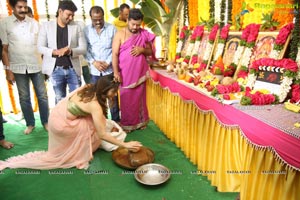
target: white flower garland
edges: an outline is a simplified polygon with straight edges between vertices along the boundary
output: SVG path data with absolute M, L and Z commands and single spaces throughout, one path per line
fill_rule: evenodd
M 271 54 L 270 52 L 269 58 L 278 59 L 279 57 L 280 51 L 273 49 L 272 48 Z
M 183 45 L 183 41 L 181 40 L 180 39 L 177 45 L 176 52 L 177 54 L 181 53 L 181 50 Z
M 246 87 L 253 88 L 254 86 L 255 80 L 256 82 L 256 77 L 255 73 L 252 73 L 248 75 L 248 80 L 246 86 Z
M 215 0 L 215 10 L 214 8 L 215 14 L 215 22 L 221 22 L 221 6 L 222 0 Z
M 298 66 L 299 70 L 300 68 L 300 47 L 298 47 L 298 52 L 296 58 L 296 62 Z M 300 72 L 298 70 L 298 76 Z
M 192 52 L 194 48 L 195 43 L 191 43 L 191 41 L 188 45 L 187 52 L 186 50 L 186 55 L 184 56 L 190 56 L 191 57 L 192 56 Z
M 238 65 L 240 60 L 245 47 L 243 46 L 241 46 L 239 45 L 236 51 L 233 59 L 233 63 L 237 65 Z
M 251 59 L 252 52 L 252 48 L 246 47 L 243 54 L 241 61 L 241 66 L 245 66 L 248 67 L 250 59 Z
M 216 54 L 214 58 L 213 57 L 213 61 L 216 61 L 219 57 L 220 56 L 222 55 L 224 48 L 225 44 L 223 43 L 218 43 L 217 48 Z
M 196 40 L 192 53 L 192 55 L 194 55 L 198 54 L 199 49 L 200 47 L 201 41 Z
M 283 102 L 287 96 L 287 95 L 291 88 L 290 86 L 293 82 L 293 78 L 290 78 L 286 76 L 284 76 L 282 81 L 280 85 L 280 90 L 278 95 L 279 97 L 279 102 Z
M 206 45 L 205 52 L 203 58 L 204 61 L 208 61 L 210 55 L 213 47 L 213 43 L 212 45 L 209 41 Z

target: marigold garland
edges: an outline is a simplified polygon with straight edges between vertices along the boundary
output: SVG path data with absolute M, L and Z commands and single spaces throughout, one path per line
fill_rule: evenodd
M 294 0 L 275 0 L 275 5 L 276 5 L 274 10 L 273 19 L 279 22 L 279 28 L 280 28 L 286 24 L 289 23 L 293 22 L 294 14 L 293 15 L 294 7 L 293 9 Z
M 163 7 L 167 14 L 168 12 L 169 14 L 170 10 L 166 4 L 165 1 L 167 0 L 161 0 L 162 7 Z
M 189 13 L 188 11 L 189 17 L 189 25 L 192 26 L 196 26 L 198 22 L 198 0 L 190 0 L 188 1 L 188 5 Z
M 86 16 L 84 4 L 85 4 L 84 1 L 84 0 L 81 1 L 82 5 L 81 7 L 82 9 L 82 14 L 83 20 L 85 23 L 86 19 Z
M 233 25 L 236 24 L 236 16 L 241 12 L 242 8 L 242 1 L 238 0 L 232 0 L 232 9 L 231 14 L 232 12 L 231 19 Z M 235 29 L 236 31 L 236 26 Z
M 37 9 L 36 0 L 32 0 L 33 11 L 33 15 L 35 20 L 39 21 L 39 15 Z

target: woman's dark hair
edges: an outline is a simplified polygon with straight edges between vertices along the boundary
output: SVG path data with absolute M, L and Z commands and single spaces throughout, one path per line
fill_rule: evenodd
M 91 18 L 92 16 L 92 12 L 97 13 L 102 13 L 103 17 L 104 15 L 104 11 L 102 7 L 98 6 L 95 6 L 91 7 L 89 13 Z
M 9 0 L 9 5 L 12 6 L 13 9 L 16 5 L 18 1 L 22 1 L 27 3 L 27 0 Z
M 143 16 L 144 17 L 141 11 L 139 10 L 141 9 L 133 8 L 131 10 L 130 8 L 128 20 L 132 19 L 135 20 L 143 20 Z
M 112 89 L 113 89 L 117 92 L 118 91 L 119 83 L 114 81 L 113 78 L 114 77 L 109 75 L 107 76 L 102 77 L 95 83 L 97 84 L 87 84 L 82 90 L 78 91 L 78 96 L 80 96 L 81 100 L 82 101 L 86 103 L 87 102 L 89 102 L 94 98 L 95 94 L 98 101 L 98 102 L 102 108 L 104 116 L 108 117 L 107 116 L 107 103 L 106 103 L 108 91 Z

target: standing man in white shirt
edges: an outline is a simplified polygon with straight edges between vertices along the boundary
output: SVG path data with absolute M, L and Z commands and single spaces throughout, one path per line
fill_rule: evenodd
M 76 5 L 71 1 L 60 1 L 57 12 L 57 20 L 46 22 L 41 27 L 38 37 L 38 50 L 43 56 L 42 73 L 49 75 L 55 94 L 55 102 L 57 103 L 66 96 L 67 90 L 67 85 L 70 93 L 81 85 L 81 75 L 82 71 L 80 63 L 79 56 L 86 54 L 86 42 L 83 31 L 80 25 L 74 21 L 74 15 L 77 10 Z
M 3 56 L 3 64 L 6 70 L 6 78 L 11 84 L 16 83 L 22 112 L 23 112 L 27 127 L 24 131 L 25 135 L 31 133 L 35 126 L 35 120 L 30 97 L 30 80 L 32 83 L 38 100 L 39 110 L 41 122 L 45 129 L 48 130 L 48 117 L 49 113 L 48 98 L 44 80 L 44 76 L 41 72 L 40 57 L 37 50 L 37 38 L 39 30 L 39 25 L 37 21 L 27 16 L 27 0 L 9 0 L 9 3 L 13 11 L 13 14 L 1 21 L 0 29 L 1 29 L 0 35 L 2 40 L 3 46 L 2 54 Z

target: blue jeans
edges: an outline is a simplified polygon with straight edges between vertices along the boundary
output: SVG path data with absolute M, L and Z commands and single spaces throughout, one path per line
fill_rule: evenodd
M 110 107 L 111 118 L 113 121 L 118 122 L 120 121 L 119 106 L 118 99 L 118 95 L 114 97 L 114 102 L 111 108 Z M 105 76 L 99 76 L 91 75 L 91 83 L 94 84 L 98 81 L 97 80 Z M 108 74 L 110 75 L 105 75 L 108 76 L 113 76 L 113 74 Z
M 44 75 L 40 72 L 36 73 L 24 74 L 18 74 L 14 73 L 14 75 L 17 86 L 21 108 L 22 111 L 26 122 L 26 126 L 35 126 L 35 120 L 31 102 L 30 93 L 30 79 L 32 83 L 35 91 L 38 102 L 40 116 L 41 122 L 43 125 L 48 123 L 49 110 L 48 99 L 45 83 Z
M 69 88 L 69 92 L 71 92 L 81 86 L 81 80 L 80 76 L 78 76 L 73 68 L 65 69 L 64 68 L 60 66 L 56 66 L 53 72 L 50 77 L 50 80 L 53 86 L 53 87 L 55 94 L 55 102 L 56 104 L 66 96 L 67 84 Z

